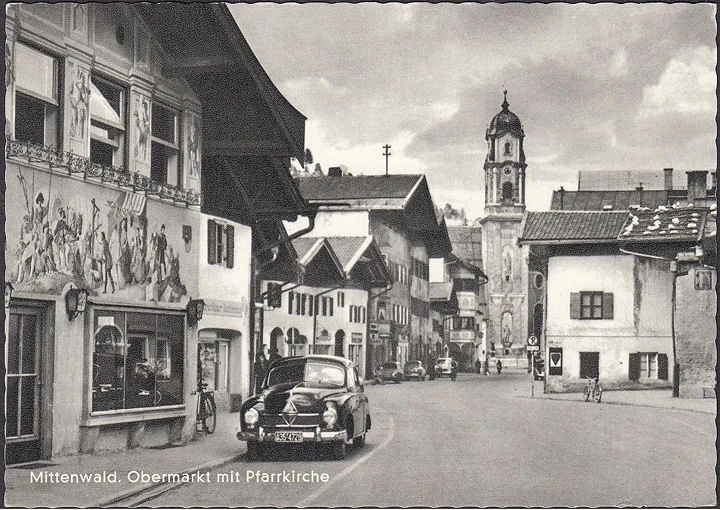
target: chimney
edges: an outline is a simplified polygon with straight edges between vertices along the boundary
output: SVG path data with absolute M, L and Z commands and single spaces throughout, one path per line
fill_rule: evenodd
M 564 197 L 565 191 L 563 186 L 561 186 L 559 190 L 560 196 L 560 210 L 564 210 Z
M 673 168 L 665 168 L 663 169 L 664 175 L 664 190 L 668 191 L 672 191 L 673 189 Z
M 338 166 L 339 167 L 330 167 L 328 170 L 328 176 L 335 177 L 342 177 L 343 173 L 342 168 Z
M 706 198 L 707 192 L 707 178 L 708 170 L 700 170 L 698 171 L 687 171 L 687 197 L 688 201 L 692 201 Z

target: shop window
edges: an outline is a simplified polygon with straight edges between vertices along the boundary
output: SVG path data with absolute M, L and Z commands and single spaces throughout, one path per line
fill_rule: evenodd
M 121 87 L 96 76 L 92 76 L 90 84 L 90 158 L 92 162 L 108 166 L 124 167 L 125 139 L 125 90 Z
M 577 293 L 571 293 L 570 298 L 570 318 L 573 319 L 593 320 L 598 319 L 613 319 L 614 313 L 614 299 L 612 293 L 600 292 L 581 292 Z
M 59 117 L 58 60 L 46 54 L 22 44 L 15 43 L 15 82 L 16 86 L 15 103 L 15 117 L 14 136 L 16 140 L 34 143 L 38 145 L 57 146 L 58 142 L 58 123 Z
M 151 149 L 151 181 L 178 186 L 182 186 L 182 178 L 179 161 L 179 111 L 154 102 L 152 108 Z
M 96 308 L 94 315 L 94 338 L 92 388 L 92 412 L 156 407 L 183 404 L 184 330 L 184 316 L 180 314 L 164 314 L 137 312 L 123 312 Z
M 234 227 L 214 220 L 208 220 L 208 264 L 214 264 L 223 265 L 228 268 L 234 267 Z

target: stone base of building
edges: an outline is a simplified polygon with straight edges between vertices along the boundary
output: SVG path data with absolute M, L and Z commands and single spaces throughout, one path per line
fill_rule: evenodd
M 613 380 L 601 379 L 600 382 L 603 390 L 647 390 L 668 389 L 672 389 L 672 381 L 668 380 L 649 380 L 640 382 L 627 380 Z M 545 384 L 545 393 L 575 393 L 582 392 L 587 384 L 587 380 L 576 378 L 557 376 L 549 376 Z
M 150 448 L 163 446 L 182 441 L 183 437 L 183 430 L 186 418 L 182 417 L 170 419 L 146 421 L 108 425 L 80 427 L 80 453 L 84 454 L 95 453 L 104 453 L 116 451 L 121 451 L 134 448 Z

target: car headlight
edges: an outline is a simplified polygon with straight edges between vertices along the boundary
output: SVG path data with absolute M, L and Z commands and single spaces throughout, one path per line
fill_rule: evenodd
M 322 417 L 324 421 L 328 427 L 333 426 L 337 421 L 338 416 L 337 411 L 334 404 L 328 403 L 327 408 L 323 413 Z
M 258 411 L 254 408 L 249 408 L 245 413 L 244 418 L 245 422 L 248 426 L 253 427 L 257 423 L 259 419 L 259 415 Z

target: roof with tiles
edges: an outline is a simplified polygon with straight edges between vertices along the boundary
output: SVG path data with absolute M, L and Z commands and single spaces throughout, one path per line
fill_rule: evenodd
M 369 237 L 326 237 L 329 243 L 344 268 L 347 268 L 348 264 L 367 241 Z
M 392 175 L 351 176 L 335 177 L 316 177 L 300 180 L 299 185 L 303 197 L 310 201 L 361 201 L 377 207 L 387 205 L 401 205 L 424 176 L 419 174 L 406 175 L 400 174 Z
M 647 207 L 654 209 L 662 205 L 667 205 L 671 199 L 667 190 L 625 190 L 603 191 L 561 191 L 555 190 L 552 195 L 551 210 L 584 211 L 627 211 L 631 206 Z
M 710 215 L 711 211 L 706 208 L 694 208 L 690 207 L 680 208 L 662 206 L 653 210 L 646 208 L 632 210 L 617 238 L 621 241 L 634 242 L 676 242 L 698 241 L 704 236 L 715 234 L 716 227 L 712 226 L 710 232 L 706 228 L 706 223 L 715 224 L 714 215 Z
M 544 211 L 540 212 L 529 212 L 526 218 L 520 242 L 531 244 L 541 244 L 545 242 L 566 244 L 594 242 L 614 242 L 623 227 L 628 216 L 628 212 L 624 211 Z

